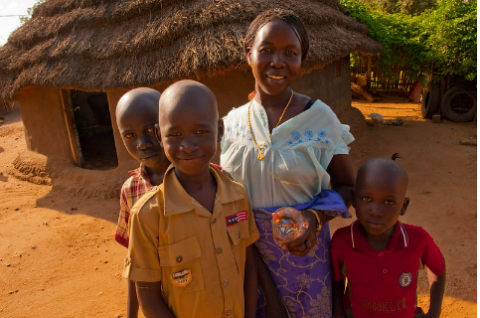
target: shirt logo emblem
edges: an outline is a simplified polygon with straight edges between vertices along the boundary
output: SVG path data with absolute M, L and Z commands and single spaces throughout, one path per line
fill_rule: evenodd
M 410 272 L 405 272 L 401 274 L 399 278 L 399 285 L 403 288 L 410 286 L 413 280 L 412 275 Z
M 170 278 L 171 278 L 172 282 L 175 286 L 181 287 L 185 287 L 192 281 L 192 277 L 191 270 L 189 269 L 183 269 L 183 270 L 176 272 L 173 273 Z
M 226 223 L 227 227 L 231 226 L 240 222 L 241 221 L 247 220 L 247 215 L 248 215 L 247 211 L 241 211 L 234 214 L 226 217 Z

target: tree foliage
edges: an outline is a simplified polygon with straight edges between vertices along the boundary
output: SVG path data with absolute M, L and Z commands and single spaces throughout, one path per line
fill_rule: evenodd
M 380 58 L 380 68 L 384 76 L 392 75 L 392 65 L 405 70 L 410 77 L 414 78 L 422 70 L 429 70 L 433 67 L 444 75 L 457 75 L 472 80 L 476 78 L 476 66 L 477 46 L 476 35 L 477 31 L 476 20 L 476 0 L 438 0 L 431 9 L 427 9 L 419 13 L 411 12 L 411 14 L 401 9 L 394 13 L 385 12 L 384 7 L 388 2 L 404 4 L 412 2 L 414 0 L 404 1 L 384 0 L 380 2 L 372 0 L 339 0 L 346 8 L 349 15 L 358 21 L 365 24 L 369 27 L 369 36 L 382 44 L 385 49 Z
M 432 61 L 440 72 L 445 75 L 458 75 L 463 76 L 470 80 L 476 79 L 477 59 L 477 16 L 476 11 L 477 5 L 477 1 L 447 0 L 440 0 L 436 9 L 427 11 L 422 25 L 424 30 L 422 37 L 425 44 L 429 60 Z

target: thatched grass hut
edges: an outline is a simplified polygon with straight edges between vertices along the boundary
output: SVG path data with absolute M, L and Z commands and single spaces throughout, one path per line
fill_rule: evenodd
M 85 150 L 81 144 L 82 134 L 88 134 L 85 138 L 108 133 L 113 136 L 114 148 L 101 145 L 100 149 L 116 153 L 118 164 L 132 161 L 122 143 L 115 124 L 114 110 L 120 96 L 132 87 L 149 86 L 161 91 L 173 81 L 183 78 L 197 79 L 211 88 L 217 96 L 220 115 L 224 115 L 233 107 L 247 102 L 247 94 L 253 90 L 254 81 L 243 55 L 242 43 L 247 27 L 257 14 L 269 8 L 280 7 L 291 9 L 301 17 L 307 26 L 311 40 L 310 53 L 304 64 L 304 75 L 297 81 L 295 89 L 314 98 L 319 98 L 328 103 L 340 117 L 351 104 L 349 64 L 349 52 L 360 52 L 367 55 L 377 55 L 383 48 L 367 36 L 367 27 L 353 20 L 336 0 L 302 0 L 262 1 L 206 0 L 190 1 L 164 0 L 106 0 L 102 1 L 80 0 L 49 0 L 36 8 L 31 19 L 10 36 L 6 45 L 0 48 L 0 99 L 19 101 L 25 127 L 28 148 L 46 156 L 62 157 L 85 167 Z

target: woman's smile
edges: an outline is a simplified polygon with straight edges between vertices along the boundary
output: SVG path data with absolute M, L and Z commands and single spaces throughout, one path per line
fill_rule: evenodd
M 286 78 L 286 76 L 269 75 L 268 75 L 267 76 L 267 77 L 275 80 L 281 80 Z

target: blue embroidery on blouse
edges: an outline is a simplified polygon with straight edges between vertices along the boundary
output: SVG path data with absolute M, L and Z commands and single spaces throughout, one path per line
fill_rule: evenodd
M 289 143 L 287 144 L 292 145 L 304 143 L 310 141 L 315 141 L 329 145 L 329 141 L 326 137 L 325 139 L 326 134 L 324 130 L 322 130 L 316 133 L 317 137 L 315 139 L 315 134 L 311 130 L 307 130 L 303 132 L 303 137 L 304 135 L 305 139 L 300 139 L 300 138 L 302 134 L 298 131 L 293 131 L 291 134 L 291 140 L 287 142 Z
M 251 136 L 247 135 L 246 128 L 246 126 L 237 122 L 233 124 L 233 128 L 230 126 L 229 125 L 226 129 L 226 134 L 228 134 L 246 139 L 250 141 L 252 141 L 252 140 Z M 253 127 L 252 129 L 252 133 L 254 131 Z
M 308 141 L 311 141 L 313 137 L 313 132 L 311 130 L 307 130 L 304 132 L 304 136 L 308 138 Z
M 299 139 L 300 137 L 300 133 L 297 131 L 293 131 L 291 134 L 292 137 L 294 141 L 300 140 Z

